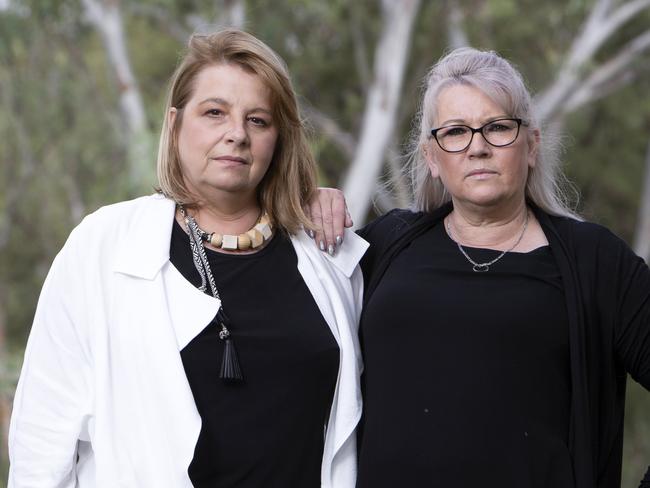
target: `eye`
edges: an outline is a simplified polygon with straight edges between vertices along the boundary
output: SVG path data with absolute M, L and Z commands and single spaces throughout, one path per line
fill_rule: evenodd
M 258 117 L 249 117 L 249 121 L 254 125 L 260 127 L 268 127 L 269 125 L 269 121 L 268 123 L 265 119 Z
M 467 134 L 468 129 L 463 126 L 451 126 L 442 130 L 440 135 L 443 137 L 460 137 Z
M 513 129 L 513 126 L 511 122 L 507 121 L 498 121 L 493 123 L 492 123 L 487 126 L 487 130 L 490 132 L 502 132 L 509 131 Z
M 220 117 L 224 115 L 224 114 L 223 110 L 216 108 L 212 108 L 207 110 L 206 109 L 205 115 L 212 117 Z

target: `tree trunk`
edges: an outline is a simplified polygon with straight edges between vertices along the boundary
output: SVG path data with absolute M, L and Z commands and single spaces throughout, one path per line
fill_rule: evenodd
M 642 188 L 639 212 L 637 219 L 637 225 L 634 244 L 634 249 L 636 253 L 650 263 L 650 143 L 649 141 L 646 155 L 645 166 L 645 175 Z
M 145 108 L 137 82 L 132 70 L 128 52 L 119 0 L 82 0 L 87 19 L 99 33 L 111 67 L 113 71 L 119 94 L 119 103 L 123 122 L 126 128 L 129 169 L 128 180 L 131 191 L 135 193 L 144 188 L 151 188 L 155 181 L 153 146 L 152 136 L 147 125 Z
M 226 0 L 225 3 L 224 15 L 222 15 L 221 23 L 227 26 L 243 29 L 246 21 L 245 6 L 244 0 Z
M 469 46 L 470 44 L 467 34 L 464 28 L 464 14 L 460 6 L 456 0 L 448 0 L 446 6 L 448 20 L 447 31 L 448 47 L 454 49 Z
M 420 5 L 420 0 L 383 0 L 384 28 L 375 51 L 374 72 L 372 83 L 369 88 L 359 141 L 355 156 L 344 183 L 344 191 L 353 220 L 358 224 L 363 223 L 368 212 L 385 157 L 386 150 L 393 136 L 399 98 L 409 50 L 414 19 Z
M 7 459 L 8 455 L 5 449 L 7 445 L 9 421 L 10 419 L 13 388 L 9 387 L 11 383 L 8 368 L 6 340 L 6 334 L 7 326 L 6 322 L 7 316 L 7 287 L 6 283 L 0 282 L 0 438 L 2 445 L 0 448 L 0 459 Z

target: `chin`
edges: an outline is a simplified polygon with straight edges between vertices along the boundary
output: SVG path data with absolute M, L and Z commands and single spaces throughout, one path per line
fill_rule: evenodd
M 207 182 L 208 186 L 214 189 L 222 191 L 231 192 L 244 192 L 249 191 L 249 184 L 248 180 L 243 180 L 239 178 L 220 178 Z
M 507 203 L 509 199 L 505 195 L 499 194 L 482 194 L 478 195 L 471 195 L 466 197 L 464 200 L 474 205 L 481 207 L 497 207 Z

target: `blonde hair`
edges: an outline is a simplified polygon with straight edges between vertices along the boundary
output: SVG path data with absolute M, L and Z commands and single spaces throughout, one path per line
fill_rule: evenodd
M 433 127 L 440 92 L 450 85 L 467 85 L 479 89 L 505 110 L 508 115 L 523 119 L 531 129 L 540 132 L 540 142 L 534 167 L 529 168 L 525 191 L 525 197 L 546 212 L 554 215 L 578 217 L 570 207 L 566 190 L 575 191 L 562 172 L 559 163 L 559 142 L 548 136 L 541 137 L 542 132 L 533 110 L 531 96 L 519 72 L 506 60 L 493 51 L 485 51 L 464 47 L 452 51 L 438 61 L 431 69 L 425 79 L 424 93 L 411 137 L 407 168 L 413 189 L 413 205 L 417 210 L 432 211 L 450 201 L 451 197 L 439 178 L 432 178 L 423 150 L 430 137 L 430 132 Z
M 296 97 L 285 63 L 272 49 L 251 34 L 235 29 L 226 29 L 207 35 L 191 35 L 186 53 L 172 76 L 166 102 L 157 160 L 157 168 L 159 191 L 179 203 L 190 207 L 197 204 L 196 198 L 187 188 L 184 180 L 178 152 L 178 133 L 182 122 L 183 110 L 191 97 L 198 74 L 206 67 L 222 64 L 234 64 L 258 76 L 270 90 L 273 120 L 278 128 L 278 137 L 271 163 L 258 188 L 258 200 L 276 227 L 290 233 L 295 233 L 302 224 L 307 228 L 313 227 L 302 209 L 313 193 L 316 185 L 316 163 L 309 148 Z M 172 106 L 177 109 L 176 120 L 172 128 L 168 115 Z

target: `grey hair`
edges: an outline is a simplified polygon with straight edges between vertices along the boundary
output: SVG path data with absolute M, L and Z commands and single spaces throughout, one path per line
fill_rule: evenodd
M 406 168 L 413 188 L 413 206 L 415 210 L 433 211 L 452 199 L 439 178 L 433 178 L 424 154 L 424 148 L 430 137 L 430 131 L 434 126 L 439 94 L 444 88 L 454 85 L 467 85 L 479 89 L 507 112 L 510 116 L 520 118 L 528 123 L 530 129 L 539 131 L 540 142 L 534 167 L 529 168 L 525 191 L 525 197 L 548 214 L 580 218 L 570 207 L 567 192 L 577 194 L 576 190 L 567 180 L 560 167 L 560 145 L 558 139 L 542 133 L 540 125 L 535 116 L 531 96 L 520 73 L 505 59 L 493 51 L 483 51 L 472 48 L 464 47 L 453 50 L 438 61 L 430 70 L 425 78 L 424 91 L 410 139 L 410 149 L 407 155 L 408 163 Z

